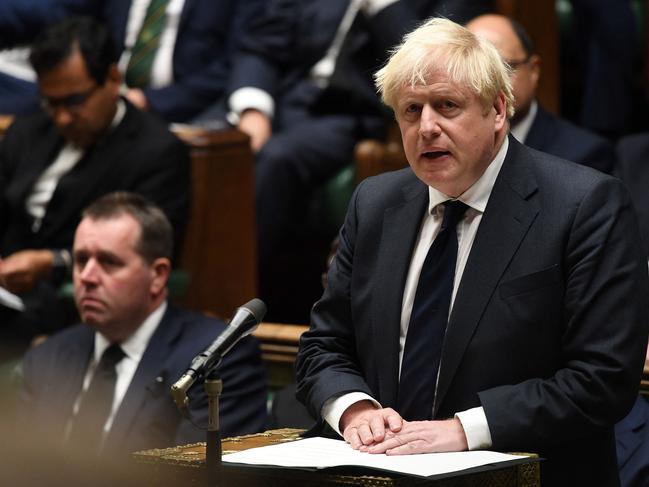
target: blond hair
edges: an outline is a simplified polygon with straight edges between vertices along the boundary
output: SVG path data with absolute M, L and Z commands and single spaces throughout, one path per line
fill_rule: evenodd
M 486 109 L 491 106 L 500 92 L 505 95 L 508 119 L 514 115 L 514 106 L 509 67 L 503 62 L 497 50 L 490 42 L 475 35 L 465 28 L 447 19 L 441 18 L 432 18 L 404 37 L 403 42 L 393 50 L 387 64 L 375 74 L 375 83 L 384 103 L 394 109 L 401 89 L 408 86 L 426 85 L 431 73 L 442 71 L 454 82 L 468 87 L 477 94 Z

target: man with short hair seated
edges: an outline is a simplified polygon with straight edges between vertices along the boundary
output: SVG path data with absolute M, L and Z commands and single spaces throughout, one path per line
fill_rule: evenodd
M 207 348 L 226 327 L 222 321 L 176 307 L 168 303 L 166 285 L 171 269 L 172 229 L 168 220 L 159 208 L 139 195 L 117 191 L 104 196 L 86 208 L 75 235 L 73 251 L 73 274 L 75 301 L 83 323 L 53 335 L 27 353 L 23 367 L 24 379 L 19 408 L 24 420 L 18 424 L 31 426 L 35 435 L 94 458 L 98 455 L 121 456 L 137 450 L 205 441 L 205 433 L 180 415 L 170 393 L 170 387 L 187 369 L 193 358 Z M 240 435 L 264 430 L 266 420 L 266 390 L 260 352 L 255 338 L 245 337 L 227 354 L 218 368 L 223 384 L 220 406 L 220 425 L 223 435 Z M 207 399 L 202 387 L 197 384 L 188 392 L 190 417 L 197 426 L 207 427 Z

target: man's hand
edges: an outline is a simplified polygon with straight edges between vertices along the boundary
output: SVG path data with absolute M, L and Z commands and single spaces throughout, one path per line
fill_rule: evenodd
M 246 110 L 241 115 L 237 128 L 243 132 L 250 136 L 250 143 L 252 151 L 255 153 L 259 152 L 263 146 L 268 140 L 272 134 L 272 126 L 270 118 L 265 114 L 257 110 Z
M 343 433 L 343 437 L 353 448 L 357 450 L 365 446 L 382 442 L 386 436 L 386 425 L 388 432 L 395 433 L 401 429 L 403 420 L 397 412 L 390 408 L 377 408 L 369 401 L 366 400 L 355 403 L 345 410 L 340 420 L 340 429 Z
M 142 110 L 148 110 L 149 106 L 148 101 L 144 93 L 141 89 L 137 88 L 129 88 L 124 95 L 133 105 Z
M 51 251 L 47 250 L 25 250 L 14 253 L 0 261 L 0 284 L 8 290 L 13 293 L 21 294 L 29 291 L 35 286 L 38 281 L 45 278 L 50 274 L 53 263 L 53 255 Z
M 438 421 L 416 421 L 410 422 L 404 421 L 402 428 L 398 431 L 393 431 L 386 433 L 384 441 L 363 447 L 360 451 L 366 451 L 370 453 L 384 453 L 388 455 L 394 455 L 424 453 L 464 451 L 468 449 L 466 435 L 459 419 L 455 418 L 450 420 Z

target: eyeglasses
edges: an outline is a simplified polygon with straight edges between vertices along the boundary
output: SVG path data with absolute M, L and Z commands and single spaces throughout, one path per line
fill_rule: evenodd
M 42 97 L 41 102 L 42 107 L 47 111 L 53 112 L 62 107 L 70 111 L 79 110 L 84 103 L 99 89 L 101 85 L 96 85 L 92 88 L 82 93 L 77 93 L 64 97 L 54 98 L 56 97 Z
M 505 61 L 510 68 L 512 72 L 516 72 L 520 67 L 528 63 L 529 63 L 530 60 L 532 56 L 528 54 L 528 56 L 521 60 L 505 60 Z

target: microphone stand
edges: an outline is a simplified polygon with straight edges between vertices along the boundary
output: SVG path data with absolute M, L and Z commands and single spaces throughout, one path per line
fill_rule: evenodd
M 219 411 L 219 399 L 223 386 L 223 382 L 217 372 L 212 371 L 205 377 L 204 386 L 208 400 L 208 426 L 206 436 L 206 461 L 208 485 L 214 487 L 218 486 L 222 460 L 222 450 L 220 430 Z

